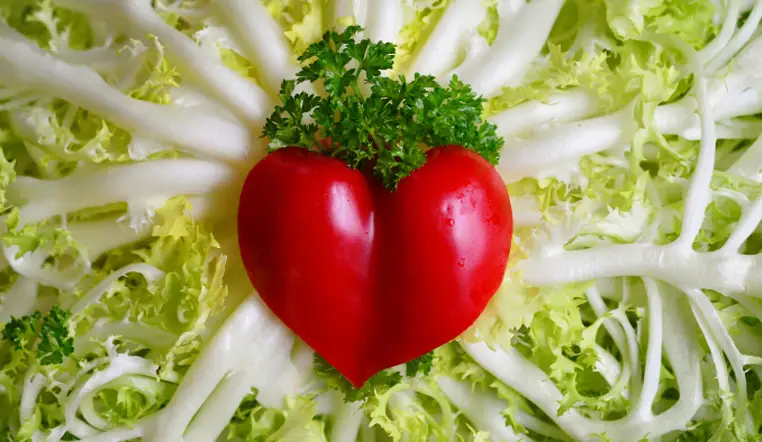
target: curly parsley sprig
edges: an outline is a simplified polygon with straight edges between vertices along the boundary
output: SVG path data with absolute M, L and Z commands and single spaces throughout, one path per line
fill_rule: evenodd
M 434 359 L 434 352 L 429 352 L 405 364 L 405 371 L 404 375 L 398 371 L 388 369 L 380 371 L 370 378 L 363 386 L 356 388 L 332 366 L 316 352 L 313 359 L 313 371 L 325 384 L 329 388 L 340 392 L 343 396 L 345 402 L 365 401 L 375 394 L 384 392 L 398 384 L 405 378 L 412 378 L 419 375 L 423 377 L 428 376 L 433 367 Z
M 396 189 L 400 181 L 426 162 L 425 150 L 430 147 L 452 144 L 463 146 L 476 152 L 493 164 L 497 164 L 503 141 L 496 133 L 496 127 L 481 118 L 485 99 L 475 94 L 470 86 L 453 77 L 446 88 L 438 84 L 433 76 L 416 74 L 409 83 L 403 75 L 396 79 L 382 76 L 382 72 L 392 68 L 395 52 L 394 44 L 355 38 L 362 28 L 358 26 L 350 26 L 340 33 L 333 31 L 326 32 L 321 40 L 310 45 L 298 59 L 304 65 L 295 79 L 283 80 L 279 94 L 282 104 L 276 107 L 264 126 L 263 137 L 270 139 L 269 150 L 291 146 L 320 151 L 340 159 L 353 168 L 372 168 L 373 173 L 390 191 Z M 325 97 L 297 90 L 297 84 L 309 82 L 325 90 Z M 369 85 L 370 94 L 363 94 L 362 81 Z
M 0 337 L 10 342 L 17 351 L 31 350 L 30 345 L 37 341 L 37 357 L 42 365 L 50 365 L 63 363 L 65 357 L 72 354 L 74 350 L 74 341 L 69 332 L 68 323 L 71 315 L 70 311 L 54 306 L 47 314 L 43 315 L 38 311 L 20 318 L 12 318 L 3 328 Z

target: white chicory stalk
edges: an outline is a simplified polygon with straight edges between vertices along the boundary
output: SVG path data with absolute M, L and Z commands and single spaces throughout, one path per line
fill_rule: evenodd
M 32 47 L 31 42 L 18 42 L 0 37 L 0 58 L 3 62 L 3 67 L 0 71 L 0 80 L 7 85 L 22 90 L 33 89 L 67 101 L 100 115 L 127 130 L 158 139 L 185 149 L 192 153 L 229 159 L 242 159 L 248 155 L 251 144 L 251 136 L 242 125 L 226 119 L 188 109 L 167 107 L 132 99 L 110 86 L 95 72 L 83 66 L 73 66 L 58 60 L 54 56 L 43 53 Z
M 242 46 L 244 54 L 253 62 L 264 69 L 260 74 L 266 87 L 273 93 L 278 92 L 282 79 L 294 77 L 298 69 L 293 60 L 292 54 L 282 30 L 260 2 L 247 2 L 240 0 L 215 0 L 215 5 L 220 17 Z
M 41 365 L 38 342 L 19 349 L 0 339 L 0 440 L 120 442 L 296 441 L 590 441 L 757 440 L 762 423 L 762 229 L 762 73 L 761 0 L 632 1 L 510 0 L 172 0 L 47 0 L 0 3 L 0 330 L 19 317 L 59 307 L 71 313 L 67 328 L 75 349 L 58 364 Z M 500 289 L 476 323 L 460 338 L 435 350 L 431 372 L 373 392 L 365 401 L 350 401 L 313 367 L 313 352 L 274 317 L 253 291 L 239 256 L 236 229 L 237 194 L 248 168 L 265 154 L 259 133 L 276 100 L 281 81 L 296 74 L 298 54 L 326 31 L 362 24 L 364 37 L 397 43 L 398 59 L 389 75 L 429 74 L 445 83 L 455 74 L 485 98 L 485 116 L 505 139 L 498 168 L 511 195 L 515 229 L 511 261 Z
M 529 3 L 521 9 L 508 26 L 499 28 L 495 43 L 488 49 L 454 69 L 450 75 L 456 75 L 463 81 L 471 85 L 476 92 L 487 97 L 493 96 L 498 92 L 500 87 L 516 85 L 520 83 L 522 75 L 542 49 L 564 2 L 563 0 L 536 0 Z
M 171 63 L 176 66 L 183 77 L 207 90 L 214 96 L 233 109 L 248 122 L 261 122 L 265 116 L 269 101 L 263 90 L 217 60 L 207 56 L 193 41 L 176 29 L 164 22 L 148 0 L 135 0 L 127 2 L 116 1 L 68 0 L 55 0 L 62 6 L 90 14 L 108 21 L 114 27 L 123 28 L 126 33 L 134 38 L 142 39 L 149 35 L 155 36 L 164 45 Z
M 403 7 L 402 2 L 395 1 L 389 2 L 382 0 L 361 0 L 365 5 L 365 22 L 364 26 L 366 30 L 365 35 L 373 41 L 383 41 L 396 42 L 396 37 L 403 26 Z
M 438 76 L 450 69 L 456 64 L 460 52 L 469 33 L 475 33 L 477 27 L 486 17 L 486 9 L 484 4 L 475 4 L 466 0 L 456 0 L 449 3 L 434 30 L 408 68 L 407 76 L 417 74 Z

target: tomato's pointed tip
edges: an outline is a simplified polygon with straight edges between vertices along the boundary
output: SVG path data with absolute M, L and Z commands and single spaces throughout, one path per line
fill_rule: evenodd
M 343 373 L 341 374 L 349 381 L 352 386 L 356 389 L 362 388 L 365 384 L 372 376 L 372 374 L 358 373 L 353 373 L 349 374 Z
M 358 380 L 352 380 L 348 378 L 349 381 L 355 389 L 359 389 L 362 388 L 369 378 L 361 378 Z
M 336 370 L 356 389 L 360 389 L 372 378 L 381 371 L 391 368 L 397 364 L 386 364 L 370 363 L 365 360 L 352 368 L 346 367 L 339 368 L 335 366 Z

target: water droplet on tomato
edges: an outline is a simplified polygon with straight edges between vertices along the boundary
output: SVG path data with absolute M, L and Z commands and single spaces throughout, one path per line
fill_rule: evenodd
M 454 219 L 450 218 L 448 218 L 447 221 L 446 220 L 448 226 L 454 226 L 455 222 Z

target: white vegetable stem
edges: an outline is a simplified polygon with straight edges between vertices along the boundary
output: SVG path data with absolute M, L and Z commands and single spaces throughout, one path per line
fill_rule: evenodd
M 736 33 L 724 48 L 707 64 L 706 68 L 709 73 L 714 73 L 723 67 L 749 40 L 757 29 L 762 18 L 762 0 L 751 0 L 748 2 L 753 3 L 753 7 L 740 30 Z
M 0 84 L 24 90 L 34 90 L 58 97 L 94 113 L 129 131 L 174 145 L 189 153 L 229 160 L 245 160 L 255 140 L 249 129 L 242 125 L 215 115 L 193 110 L 161 105 L 130 98 L 108 84 L 95 72 L 83 66 L 73 66 L 44 53 L 30 42 L 18 42 L 0 37 Z
M 641 369 L 639 357 L 640 353 L 640 348 L 637 333 L 630 323 L 628 319 L 621 309 L 612 311 L 612 316 L 618 323 L 624 332 L 626 347 L 627 362 L 629 362 L 628 370 L 630 375 L 629 378 L 629 393 L 631 397 L 641 394 L 643 381 L 641 373 Z M 622 383 L 625 380 L 621 379 Z
M 736 175 L 758 181 L 762 181 L 762 136 L 759 136 L 753 144 L 746 149 L 742 154 L 727 170 L 727 172 Z
M 19 247 L 14 245 L 10 246 L 3 244 L 1 248 L 4 257 L 3 266 L 7 263 L 16 273 L 37 283 L 55 288 L 71 290 L 75 287 L 77 283 L 90 269 L 91 263 L 78 253 L 73 253 L 75 262 L 61 270 L 55 266 L 46 266 L 45 262 L 50 256 L 51 247 L 47 245 L 41 247 L 18 258 Z
M 619 321 L 618 318 L 606 318 L 602 324 L 611 337 L 618 349 L 621 355 L 626 359 L 622 364 L 617 375 L 615 382 L 610 382 L 613 391 L 624 390 L 625 384 L 629 383 L 634 371 L 636 375 L 639 370 L 633 370 L 633 365 L 639 368 L 637 352 L 633 352 L 628 337 L 635 334 L 629 321 Z M 599 318 L 604 316 L 609 313 L 597 287 L 594 286 L 586 291 L 586 296 L 590 305 L 595 313 Z M 628 391 L 623 391 L 623 395 L 628 398 L 631 396 Z M 623 284 L 627 284 L 627 278 L 623 278 Z M 617 360 L 610 356 L 613 359 L 613 363 L 619 364 Z
M 110 348 L 110 354 L 108 358 L 108 366 L 95 372 L 88 379 L 69 394 L 65 401 L 65 423 L 53 429 L 50 436 L 46 440 L 50 442 L 58 442 L 65 433 L 73 427 L 78 427 L 78 430 L 87 430 L 85 425 L 76 416 L 81 402 L 93 393 L 103 388 L 112 381 L 124 376 L 136 375 L 150 377 L 155 377 L 159 366 L 143 358 L 124 354 L 112 353 Z M 92 441 L 118 441 L 130 439 L 129 437 L 121 438 L 116 437 L 102 438 L 103 434 L 82 439 Z M 132 433 L 140 436 L 140 431 L 137 427 Z M 88 371 L 96 368 L 92 364 Z M 110 342 L 106 345 L 113 346 Z
M 727 395 L 731 395 L 730 378 L 728 371 L 726 360 L 720 347 L 700 312 L 693 305 L 693 309 L 694 316 L 699 326 L 700 331 L 709 350 L 712 366 L 716 374 L 717 385 L 719 389 L 721 405 L 720 411 L 721 415 L 721 420 L 720 425 L 726 425 L 730 422 L 732 413 L 730 409 L 731 401 L 727 399 Z
M 546 102 L 534 101 L 527 101 L 490 117 L 488 121 L 496 125 L 498 133 L 503 136 L 521 135 L 536 130 L 540 125 L 567 123 L 592 117 L 602 108 L 598 99 L 590 92 L 580 89 L 571 89 L 573 90 L 559 92 L 547 98 Z
M 223 379 L 195 416 L 184 436 L 184 442 L 204 442 L 213 440 L 222 433 L 233 417 L 240 403 L 253 389 L 257 389 L 257 399 L 263 406 L 278 408 L 283 407 L 287 396 L 296 394 L 299 390 L 299 378 L 296 370 L 291 361 L 291 352 L 294 342 L 294 337 L 269 311 L 261 302 L 257 300 L 257 308 L 264 310 L 262 318 L 257 330 L 250 335 L 241 337 L 249 347 L 249 351 L 244 350 L 240 359 L 229 375 Z
M 510 407 L 508 403 L 492 394 L 475 390 L 470 383 L 454 379 L 444 375 L 437 378 L 437 383 L 451 402 L 480 430 L 489 432 L 492 439 L 509 442 L 518 441 L 533 441 L 528 436 L 521 434 L 516 434 L 514 430 L 506 425 L 503 413 Z M 568 436 L 556 426 L 543 421 L 520 410 L 514 410 L 514 416 L 521 425 L 543 436 L 561 440 L 569 440 Z
M 242 372 L 255 376 L 256 382 L 249 383 L 248 392 L 252 385 L 266 392 L 260 400 L 268 406 L 283 406 L 277 401 L 292 392 L 281 392 L 285 379 L 295 375 L 295 370 L 291 371 L 287 365 L 277 364 L 269 365 L 275 357 L 289 356 L 291 349 L 286 340 L 272 339 L 273 333 L 284 333 L 281 325 L 276 323 L 268 309 L 255 295 L 247 296 L 206 346 L 186 375 L 171 401 L 161 413 L 162 419 L 150 428 L 145 437 L 144 442 L 161 442 L 183 440 L 183 434 L 208 398 L 215 404 L 196 417 L 199 423 L 190 425 L 188 440 L 212 440 L 204 437 L 225 427 L 219 423 L 228 424 L 234 410 L 229 403 L 223 409 L 222 401 L 230 401 L 223 395 L 213 394 L 219 383 L 229 375 Z M 220 386 L 222 392 L 235 392 L 239 400 L 243 389 L 233 383 L 226 383 Z M 267 345 L 267 351 L 259 350 L 263 345 Z M 246 382 L 251 382 L 251 378 L 246 375 Z M 243 381 L 242 375 L 235 380 Z M 274 393 L 268 397 L 267 391 Z M 218 414 L 217 410 L 225 412 Z
M 36 373 L 34 369 L 28 368 L 24 378 L 23 391 L 19 407 L 19 419 L 22 423 L 31 418 L 37 405 L 37 400 L 42 389 L 47 386 L 49 382 L 45 376 L 40 373 Z
M 156 352 L 168 353 L 178 340 L 178 335 L 156 326 L 149 325 L 139 322 L 134 322 L 121 320 L 113 322 L 103 322 L 99 321 L 90 329 L 86 335 L 79 337 L 75 340 L 75 354 L 79 353 L 80 349 L 87 349 L 89 345 L 93 345 L 92 339 L 100 341 L 104 341 L 113 336 L 119 336 L 129 341 L 138 343 Z
M 460 49 L 466 34 L 473 31 L 486 18 L 486 10 L 484 2 L 474 2 L 470 0 L 454 0 L 449 3 L 430 36 L 418 52 L 405 74 L 411 78 L 416 73 L 423 75 L 432 75 L 436 77 L 452 69 L 457 61 Z
M 714 121 L 722 121 L 741 116 L 754 114 L 762 111 L 762 79 L 753 71 L 739 70 L 734 71 L 723 77 L 706 80 L 706 101 Z M 701 117 L 697 114 L 698 108 L 697 99 L 690 95 L 678 101 L 660 106 L 656 109 L 654 116 L 655 124 L 660 131 L 666 134 L 675 134 L 682 135 L 691 131 L 699 126 Z
M 498 131 L 504 136 L 512 136 L 517 138 L 507 138 L 497 167 L 506 182 L 514 182 L 527 177 L 541 178 L 554 167 L 576 161 L 583 157 L 622 145 L 630 140 L 636 128 L 630 106 L 612 114 L 580 121 L 573 120 L 596 114 L 597 105 L 580 90 L 554 95 L 552 104 L 546 104 L 535 101 L 527 102 L 492 117 L 492 121 L 498 123 Z M 748 73 L 743 76 L 728 77 L 730 92 L 720 90 L 721 84 L 713 82 L 711 95 L 717 106 L 713 111 L 705 107 L 703 111 L 707 118 L 700 119 L 696 113 L 696 101 L 692 98 L 687 98 L 676 103 L 660 106 L 656 110 L 654 118 L 656 127 L 664 134 L 677 134 L 690 139 L 702 138 L 704 145 L 701 173 L 693 178 L 702 183 L 707 183 L 707 168 L 714 153 L 715 132 L 727 138 L 746 137 L 749 130 L 757 137 L 759 128 L 723 123 L 715 126 L 711 119 L 728 118 L 762 111 L 762 93 L 748 85 Z M 748 165 L 743 169 L 753 169 L 757 173 L 757 163 L 762 164 L 762 141 L 757 149 L 749 149 L 749 159 L 738 163 Z M 695 199 L 690 210 L 701 210 L 694 204 L 702 202 Z M 525 139 L 516 137 L 532 135 Z M 697 127 L 700 122 L 703 128 Z
M 499 93 L 501 87 L 517 85 L 530 62 L 538 56 L 545 45 L 549 34 L 564 3 L 564 0 L 533 0 L 521 9 L 509 26 L 501 26 L 494 44 L 487 50 L 459 66 L 446 76 L 446 80 L 452 75 L 457 75 L 460 80 L 471 85 L 475 92 L 488 98 Z
M 365 415 L 360 402 L 345 402 L 341 394 L 333 394 L 336 409 L 339 411 L 335 413 L 335 418 L 329 440 L 333 442 L 356 442 L 361 424 Z
M 550 166 L 604 150 L 629 140 L 633 126 L 632 116 L 623 110 L 613 114 L 572 123 L 576 120 L 594 115 L 598 107 L 593 96 L 586 96 L 584 92 L 572 90 L 554 95 L 547 104 L 536 101 L 527 102 L 491 117 L 490 121 L 498 125 L 498 132 L 505 137 L 533 135 L 525 141 L 506 140 L 499 168 L 507 179 L 513 180 L 536 175 Z M 759 127 L 731 119 L 762 112 L 762 78 L 757 74 L 756 61 L 762 54 L 762 38 L 751 43 L 735 60 L 735 68 L 723 77 L 703 80 L 701 75 L 697 79 L 696 97 L 688 96 L 677 102 L 658 106 L 654 114 L 654 125 L 662 133 L 679 135 L 688 139 L 702 139 L 704 144 L 702 165 L 698 178 L 706 183 L 707 167 L 713 154 L 713 139 L 715 134 L 727 138 L 745 138 L 751 135 L 758 136 Z M 754 149 L 750 148 L 735 168 L 756 175 L 759 171 L 757 164 L 762 164 L 762 142 Z M 525 148 L 513 149 L 512 144 L 520 146 L 525 142 Z
M 613 389 L 601 397 L 602 400 L 609 400 L 617 396 L 627 399 L 629 396 L 628 392 L 622 390 L 619 386 L 625 384 L 621 383 L 623 371 L 621 365 L 615 356 L 599 345 L 595 343 L 594 348 L 597 359 L 594 365 L 594 370 L 599 373 L 611 387 L 617 387 L 616 391 Z M 614 391 L 620 392 L 614 395 Z
M 82 430 L 91 435 L 99 433 L 95 428 L 102 431 L 111 427 L 111 424 L 98 413 L 102 410 L 96 403 L 99 402 L 98 392 L 92 392 L 84 397 L 81 402 L 78 410 L 82 417 L 90 426 L 94 427 L 91 432 L 86 429 L 87 425 L 84 425 L 76 430 L 79 434 L 74 433 L 77 437 L 81 437 Z M 137 393 L 150 397 L 157 390 L 161 389 L 162 385 L 159 381 L 145 376 L 135 375 L 125 375 L 114 380 L 105 385 L 104 388 L 114 389 L 127 388 Z
M 97 47 L 84 50 L 74 50 L 66 49 L 55 52 L 56 57 L 69 64 L 86 66 L 102 74 L 114 74 L 127 67 L 132 55 L 129 51 L 122 48 L 117 49 L 110 47 Z
M 511 182 L 527 177 L 539 177 L 556 165 L 562 164 L 624 144 L 630 140 L 636 127 L 629 107 L 608 115 L 577 121 L 595 114 L 598 106 L 592 97 L 579 90 L 554 95 L 548 104 L 535 101 L 527 102 L 491 117 L 490 121 L 498 125 L 498 132 L 507 138 L 498 169 L 505 180 Z M 702 139 L 704 144 L 704 158 L 698 179 L 706 184 L 708 165 L 713 154 L 715 134 L 727 138 L 745 138 L 759 135 L 760 126 L 743 122 L 734 122 L 731 118 L 762 112 L 762 83 L 752 72 L 744 71 L 731 74 L 723 79 L 709 80 L 706 100 L 702 98 L 704 118 L 699 118 L 697 101 L 691 95 L 677 102 L 657 107 L 654 116 L 654 126 L 664 134 L 676 134 L 688 139 Z M 749 176 L 757 176 L 762 165 L 762 141 L 753 148 L 750 147 L 731 169 Z M 712 121 L 724 121 L 715 125 Z M 525 140 L 519 136 L 529 136 Z M 693 210 L 700 208 L 691 206 Z
M 66 415 L 67 421 L 73 420 L 80 402 L 87 395 L 99 389 L 110 382 L 120 377 L 127 375 L 141 375 L 149 377 L 157 376 L 158 366 L 150 361 L 140 357 L 123 354 L 117 354 L 111 358 L 110 362 L 107 368 L 96 372 L 83 384 L 71 393 L 66 403 Z
M 353 19 L 356 24 L 363 26 L 364 20 L 364 11 L 360 11 L 359 6 L 364 6 L 366 2 L 350 0 L 335 0 L 330 2 L 323 15 L 323 21 L 324 29 L 334 29 L 342 31 L 346 28 L 346 24 L 345 19 Z
M 18 276 L 16 281 L 9 291 L 0 297 L 0 324 L 6 324 L 13 317 L 21 317 L 32 313 L 37 302 L 38 290 L 38 286 L 37 282 L 22 276 Z
M 233 168 L 224 164 L 192 159 L 168 159 L 95 169 L 76 171 L 70 175 L 57 180 L 42 180 L 26 177 L 19 179 L 11 185 L 12 193 L 18 197 L 20 206 L 19 212 L 21 224 L 38 222 L 58 214 L 67 213 L 117 202 L 145 200 L 159 196 L 170 197 L 177 195 L 193 195 L 207 193 L 236 183 L 237 176 Z
M 365 36 L 375 42 L 378 41 L 396 43 L 398 35 L 404 25 L 403 20 L 403 2 L 396 0 L 361 0 L 366 3 L 365 32 Z
M 230 421 L 242 400 L 252 392 L 251 385 L 246 379 L 246 372 L 235 372 L 225 377 L 212 393 L 192 422 L 186 435 L 181 439 L 185 442 L 199 442 L 214 441 L 224 430 Z
M 715 121 L 725 120 L 739 116 L 750 115 L 762 112 L 762 78 L 758 73 L 758 63 L 762 53 L 762 36 L 758 36 L 752 41 L 734 58 L 732 64 L 724 67 L 716 76 L 709 79 L 706 85 L 706 100 L 711 110 Z M 697 99 L 689 95 L 679 101 L 661 106 L 656 110 L 655 118 L 661 131 L 670 134 L 680 134 L 688 128 L 697 126 Z M 701 66 L 695 66 L 693 70 L 698 70 L 701 75 Z M 698 89 L 694 86 L 694 90 L 698 93 Z M 690 52 L 689 47 L 685 50 Z
M 44 248 L 26 254 L 20 259 L 15 259 L 18 247 L 3 247 L 3 258 L 8 255 L 11 261 L 4 259 L 0 260 L 0 270 L 6 268 L 9 264 L 13 265 L 14 270 L 35 282 L 61 288 L 71 289 L 89 269 L 90 263 L 109 250 L 131 244 L 150 237 L 150 228 L 134 229 L 118 217 L 113 216 L 99 219 L 68 223 L 65 228 L 71 232 L 72 236 L 82 249 L 87 260 L 84 265 L 61 271 L 55 268 L 45 266 L 44 264 L 49 255 L 48 250 Z M 190 197 L 189 200 L 192 206 L 189 214 L 195 218 L 205 217 L 209 211 L 210 206 L 207 199 Z
M 527 196 L 516 196 L 511 198 L 511 206 L 513 215 L 514 227 L 525 227 L 539 225 L 542 221 L 542 214 L 538 206 L 538 202 L 533 197 Z
M 212 95 L 235 110 L 237 114 L 250 123 L 262 123 L 270 106 L 270 99 L 261 88 L 224 65 L 219 59 L 209 56 L 191 39 L 164 21 L 153 8 L 150 0 L 55 0 L 60 5 L 108 20 L 112 26 L 122 28 L 129 34 L 141 40 L 148 35 L 156 36 L 161 44 L 166 48 L 167 59 L 176 67 L 184 79 L 189 80 L 208 91 Z
M 465 385 L 461 382 L 447 376 L 440 376 L 436 381 L 448 398 L 478 429 L 489 432 L 492 439 L 508 442 L 514 442 L 531 439 L 521 437 L 505 424 L 505 418 L 501 413 L 508 407 L 505 402 L 489 396 L 482 392 L 476 391 L 469 385 Z
M 649 409 L 645 414 L 631 414 L 617 421 L 601 421 L 584 417 L 574 409 L 558 414 L 558 404 L 563 400 L 563 395 L 546 374 L 514 349 L 493 351 L 485 343 L 462 344 L 465 350 L 474 360 L 504 383 L 531 401 L 573 438 L 582 441 L 598 441 L 597 435 L 605 434 L 610 438 L 619 442 L 635 442 L 644 437 L 656 438 L 674 431 L 685 430 L 703 401 L 700 363 L 702 351 L 696 339 L 695 326 L 683 300 L 676 296 L 670 296 L 665 299 L 665 310 L 671 313 L 670 321 L 664 322 L 664 349 L 677 379 L 680 398 L 672 407 L 655 417 Z M 646 376 L 659 376 L 660 373 L 645 372 Z
M 121 217 L 109 217 L 68 223 L 66 227 L 80 246 L 86 250 L 90 259 L 94 260 L 104 253 L 110 250 L 131 244 L 149 237 L 151 233 L 150 225 L 151 217 L 146 219 L 147 224 L 141 228 L 135 229 Z M 195 219 L 213 219 L 218 212 L 210 213 L 212 205 L 208 197 L 204 198 L 191 196 L 188 200 L 191 206 L 188 214 Z
M 561 163 L 612 148 L 622 143 L 631 132 L 628 126 L 634 128 L 629 108 L 610 115 L 590 119 L 579 122 L 560 125 L 547 130 L 526 141 L 515 139 L 506 140 L 506 145 L 503 150 L 497 168 L 506 182 L 514 182 L 526 177 L 536 176 L 546 170 L 549 165 Z
M 648 300 L 648 339 L 644 371 L 645 375 L 640 393 L 634 407 L 633 414 L 645 420 L 652 415 L 652 408 L 658 393 L 662 361 L 663 325 L 663 315 L 662 296 L 657 282 L 650 278 L 643 278 Z
M 281 80 L 295 77 L 297 69 L 291 59 L 291 50 L 284 36 L 283 30 L 274 20 L 261 1 L 233 0 L 213 0 L 216 7 L 216 12 L 239 44 L 244 53 L 256 67 L 264 82 L 267 89 L 274 93 L 279 92 Z
M 735 33 L 741 10 L 741 0 L 725 0 L 726 9 L 726 13 L 723 21 L 721 25 L 720 33 L 701 50 L 698 55 L 702 64 L 710 61 L 726 47 Z
M 756 3 L 760 0 L 741 0 L 741 12 L 747 12 L 753 8 Z
M 146 431 L 146 428 L 156 424 L 155 423 L 161 415 L 160 412 L 130 427 L 120 427 L 94 435 L 87 437 L 81 437 L 80 442 L 117 442 L 128 441 L 142 438 Z
M 622 355 L 625 354 L 627 350 L 627 345 L 625 335 L 621 326 L 616 320 L 610 318 L 603 321 L 603 326 L 609 334 Z M 608 312 L 606 305 L 597 287 L 594 286 L 586 291 L 586 296 L 591 307 L 597 316 L 601 317 L 605 316 Z
M 716 152 L 716 138 L 714 121 L 707 95 L 707 80 L 697 71 L 694 81 L 699 113 L 701 120 L 701 129 L 702 135 L 700 143 L 700 149 L 694 173 L 690 181 L 690 185 L 685 197 L 683 219 L 680 235 L 674 243 L 674 247 L 682 247 L 690 249 L 701 228 L 705 215 L 706 209 L 711 199 L 710 182 L 713 175 Z
M 528 3 L 527 0 L 497 0 L 497 11 L 499 18 L 499 27 L 506 27 L 511 26 L 511 22 L 515 19 L 519 11 Z
M 762 197 L 760 197 L 749 207 L 745 208 L 741 217 L 730 236 L 720 250 L 731 254 L 739 252 L 744 243 L 755 231 L 762 221 Z
M 762 255 L 753 255 L 729 254 L 721 251 L 702 253 L 670 246 L 659 246 L 647 244 L 607 245 L 594 249 L 561 252 L 549 256 L 531 257 L 517 264 L 514 269 L 521 271 L 525 282 L 538 286 L 549 286 L 619 276 L 644 276 L 660 279 L 676 286 L 712 289 L 724 293 L 741 293 L 757 296 L 762 295 Z
M 687 289 L 685 292 L 692 304 L 695 310 L 700 314 L 709 330 L 727 358 L 735 374 L 735 379 L 737 388 L 736 403 L 737 414 L 740 422 L 743 426 L 748 404 L 746 376 L 744 369 L 743 355 L 739 351 L 734 342 L 715 307 L 702 290 L 696 289 Z
M 150 235 L 150 231 L 146 228 L 138 232 L 125 223 L 119 222 L 117 217 L 109 217 L 109 218 L 70 223 L 65 228 L 71 232 L 73 238 L 87 251 L 88 257 L 92 260 L 96 259 L 102 254 L 110 250 L 136 242 L 146 238 Z
M 100 301 L 100 298 L 114 287 L 118 280 L 129 274 L 137 273 L 143 276 L 149 284 L 164 276 L 164 272 L 153 266 L 143 263 L 135 263 L 124 267 L 110 274 L 102 280 L 94 287 L 91 289 L 70 308 L 71 311 L 74 315 L 82 313 L 90 306 Z

